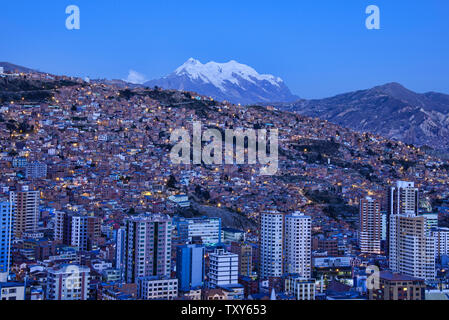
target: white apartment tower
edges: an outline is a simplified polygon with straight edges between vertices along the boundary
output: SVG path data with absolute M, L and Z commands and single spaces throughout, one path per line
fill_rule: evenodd
M 394 246 L 390 242 L 390 236 L 392 232 L 390 227 L 391 223 L 391 217 L 394 215 L 409 215 L 416 216 L 418 213 L 418 209 L 419 193 L 418 188 L 415 188 L 414 182 L 397 181 L 395 186 L 389 188 L 387 192 L 387 218 L 386 235 L 387 237 L 386 242 L 386 246 L 388 255 L 392 255 L 391 254 L 390 250 L 394 250 Z
M 66 213 L 61 211 L 55 211 L 54 216 L 54 239 L 56 240 L 63 241 L 64 237 L 64 221 Z
M 283 232 L 284 214 L 277 212 L 265 212 L 261 214 L 260 219 L 260 274 L 261 279 L 267 279 L 271 277 L 281 277 L 283 273 Z
M 434 280 L 436 276 L 435 261 L 435 239 L 427 233 L 425 218 L 421 216 L 393 215 L 390 221 L 391 226 L 390 243 L 390 269 L 395 272 L 426 280 Z
M 391 271 L 427 280 L 432 280 L 436 278 L 435 259 L 435 240 L 430 233 L 425 216 L 418 216 L 418 188 L 415 187 L 413 182 L 398 181 L 395 187 L 390 188 L 388 195 L 388 229 L 387 227 L 389 264 Z
M 210 266 L 209 264 L 209 286 L 213 288 L 219 286 L 237 284 L 238 282 L 238 255 L 221 249 L 218 249 L 209 255 Z
M 445 255 L 449 255 L 449 228 L 436 228 L 432 230 L 432 236 L 433 236 L 435 240 L 436 252 L 436 258 L 441 258 L 441 256 Z
M 120 227 L 120 228 L 116 230 L 116 240 L 115 261 L 115 268 L 119 270 L 120 270 L 121 280 L 123 280 L 124 279 L 125 259 L 126 235 L 126 232 L 124 227 Z
M 94 216 L 82 215 L 69 212 L 64 212 L 56 211 L 54 219 L 54 234 L 55 240 L 61 241 L 64 244 L 77 247 L 81 250 L 89 250 L 96 242 L 100 235 L 100 222 L 98 218 Z
M 381 250 L 382 224 L 382 215 L 380 211 L 380 202 L 370 197 L 360 200 L 359 231 L 358 237 L 361 253 L 374 254 L 380 254 Z
M 79 215 L 76 215 L 72 217 L 72 226 L 71 224 L 72 231 L 70 236 L 71 240 L 70 238 L 71 245 L 80 248 L 87 250 L 88 237 L 87 228 L 87 217 Z
M 409 214 L 418 215 L 418 207 L 419 193 L 418 188 L 415 187 L 414 182 L 398 181 L 395 186 L 389 189 L 388 198 L 388 206 L 387 211 L 389 215 L 398 214 Z
M 285 216 L 284 240 L 285 258 L 285 272 L 292 274 L 296 274 L 306 279 L 311 279 L 311 232 L 312 224 L 311 217 L 305 215 L 299 212 L 296 212 Z

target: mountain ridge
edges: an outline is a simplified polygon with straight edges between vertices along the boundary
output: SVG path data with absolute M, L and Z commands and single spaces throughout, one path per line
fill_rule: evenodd
M 209 62 L 204 64 L 194 58 L 190 58 L 173 72 L 162 78 L 149 81 L 143 84 L 150 87 L 156 86 L 165 89 L 172 89 L 184 91 L 193 91 L 203 95 L 210 96 L 217 100 L 226 101 L 237 104 L 252 104 L 276 101 L 290 102 L 298 99 L 299 97 L 292 94 L 281 78 L 266 74 L 260 74 L 254 69 L 248 66 L 233 60 L 226 63 Z
M 396 82 L 392 82 L 366 89 L 343 93 L 329 98 L 304 100 L 292 95 L 281 79 L 270 75 L 260 75 L 252 68 L 232 60 L 224 64 L 214 63 L 204 64 L 192 58 L 172 73 L 177 75 L 178 79 L 173 80 L 168 76 L 162 79 L 167 82 L 167 86 L 149 82 L 143 85 L 133 84 L 120 80 L 96 79 L 91 82 L 111 84 L 124 88 L 150 87 L 155 86 L 175 90 L 197 92 L 201 95 L 210 96 L 219 101 L 227 101 L 237 104 L 219 90 L 216 85 L 220 84 L 225 87 L 230 86 L 235 97 L 248 96 L 248 89 L 260 90 L 260 81 L 268 86 L 264 91 L 268 91 L 273 88 L 284 89 L 289 98 L 295 98 L 294 102 L 282 102 L 277 91 L 270 97 L 253 94 L 247 104 L 271 105 L 283 110 L 291 111 L 308 116 L 330 121 L 347 128 L 361 132 L 369 132 L 383 136 L 387 138 L 419 146 L 427 146 L 446 153 L 449 151 L 449 95 L 433 91 L 422 93 L 417 93 Z M 224 77 L 218 79 L 214 79 L 215 83 L 205 83 L 200 77 L 205 75 L 198 73 L 195 80 L 201 89 L 209 89 L 213 94 L 209 94 L 192 86 L 192 73 L 187 67 L 198 65 L 216 68 L 227 65 L 238 69 L 226 72 L 233 74 L 243 65 L 242 76 L 237 75 L 235 81 L 244 80 L 247 88 L 232 87 L 233 83 Z M 4 67 L 6 72 L 33 73 L 42 73 L 42 72 L 7 62 L 0 62 L 0 67 Z M 179 77 L 184 78 L 186 85 L 180 85 L 184 81 L 179 81 Z M 18 98 L 10 96 L 4 98 Z
M 357 131 L 375 133 L 393 139 L 420 146 L 427 145 L 436 149 L 449 150 L 449 95 L 435 92 L 416 93 L 395 82 L 386 84 L 363 90 L 354 91 L 323 99 L 299 100 L 293 103 L 275 105 L 281 109 L 295 112 L 305 115 L 319 118 L 330 121 Z
M 43 72 L 33 69 L 7 62 L 0 62 L 0 67 L 3 67 L 5 72 L 16 72 L 16 71 L 20 73 L 43 73 Z

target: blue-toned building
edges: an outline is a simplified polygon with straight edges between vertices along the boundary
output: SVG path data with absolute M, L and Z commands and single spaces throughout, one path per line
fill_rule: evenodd
M 26 165 L 26 169 L 25 171 L 27 180 L 28 179 L 33 179 L 46 178 L 47 174 L 47 166 L 45 163 L 36 161 Z
M 10 256 L 10 249 L 12 226 L 12 213 L 10 203 L 9 201 L 3 200 L 0 199 L 0 274 L 4 273 L 4 274 L 9 272 Z
M 12 160 L 12 164 L 14 168 L 24 168 L 26 167 L 28 162 L 27 163 L 27 158 L 23 157 L 17 157 L 19 158 L 15 158 Z
M 195 238 L 201 238 L 203 245 L 210 246 L 216 245 L 221 243 L 221 235 L 222 231 L 220 218 L 212 217 L 185 218 L 181 217 L 175 217 L 173 222 L 176 229 L 177 235 L 177 240 L 182 243 L 186 243 L 191 242 Z
M 176 269 L 178 281 L 179 290 L 185 292 L 189 291 L 197 287 L 202 287 L 204 283 L 205 273 L 205 247 L 201 245 L 195 245 L 191 244 L 177 247 L 177 265 Z

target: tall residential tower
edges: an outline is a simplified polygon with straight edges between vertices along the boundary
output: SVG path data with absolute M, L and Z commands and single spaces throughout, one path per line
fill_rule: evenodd
M 22 189 L 19 191 L 10 191 L 10 202 L 13 206 L 14 216 L 13 218 L 14 222 L 14 238 L 22 238 L 23 234 L 27 232 L 36 232 L 38 224 L 39 218 L 39 210 L 40 192 L 38 191 L 30 190 L 28 186 L 22 186 Z
M 360 209 L 359 232 L 358 237 L 361 253 L 374 254 L 381 254 L 382 221 L 382 215 L 380 211 L 380 201 L 374 199 L 370 197 L 366 197 L 360 201 Z
M 124 253 L 125 257 L 125 279 L 127 283 L 135 283 L 138 277 L 159 276 L 170 276 L 171 264 L 171 242 L 172 224 L 169 216 L 161 214 L 141 214 L 143 215 L 133 216 L 125 219 L 125 231 L 126 233 Z
M 285 216 L 284 249 L 285 247 L 285 272 L 291 274 L 297 274 L 303 278 L 310 279 L 312 270 L 311 261 L 311 230 L 312 226 L 311 217 L 305 215 L 299 212 L 297 212 Z
M 260 268 L 259 273 L 261 279 L 267 279 L 271 277 L 281 277 L 283 274 L 283 232 L 284 214 L 277 212 L 265 212 L 261 214 L 260 221 Z

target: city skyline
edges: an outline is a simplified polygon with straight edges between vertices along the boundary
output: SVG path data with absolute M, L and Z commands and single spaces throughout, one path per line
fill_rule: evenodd
M 75 3 L 55 0 L 38 3 L 13 2 L 0 5 L 7 14 L 0 21 L 1 57 L 17 65 L 0 62 L 0 304 L 10 305 L 13 300 L 40 301 L 137 301 L 149 310 L 162 311 L 164 317 L 222 318 L 232 316 L 273 318 L 285 305 L 297 309 L 308 301 L 318 316 L 326 301 L 449 300 L 449 95 L 425 90 L 449 91 L 447 2 L 431 0 L 425 3 L 349 0 L 344 4 L 328 0 L 307 3 L 287 1 L 175 2 L 80 0 Z M 340 94 L 327 99 L 301 99 L 310 96 Z M 125 78 L 130 82 L 94 78 Z M 171 301 L 162 307 L 160 300 Z

